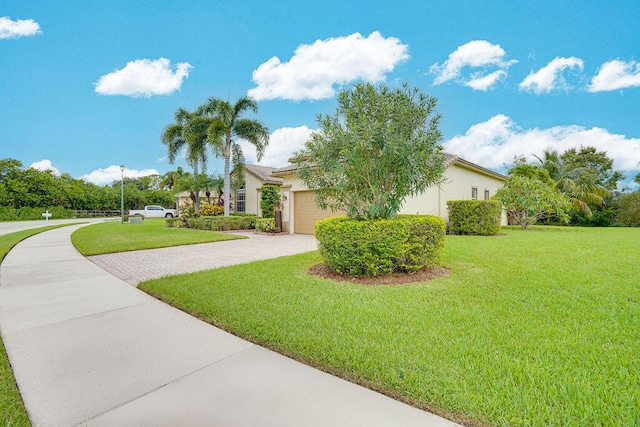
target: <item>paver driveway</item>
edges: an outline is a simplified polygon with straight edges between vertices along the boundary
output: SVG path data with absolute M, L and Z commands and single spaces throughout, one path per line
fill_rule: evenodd
M 92 256 L 87 258 L 107 271 L 130 284 L 135 285 L 144 280 L 238 264 L 306 252 L 317 249 L 317 241 L 313 235 L 278 235 L 258 234 L 251 232 L 238 233 L 247 236 L 248 239 L 226 241 L 129 252 Z

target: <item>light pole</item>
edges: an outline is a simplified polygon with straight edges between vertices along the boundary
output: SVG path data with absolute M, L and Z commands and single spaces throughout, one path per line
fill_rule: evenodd
M 121 172 L 121 224 L 125 223 L 124 222 L 124 183 L 123 178 L 124 178 L 123 174 L 124 174 L 125 167 L 126 166 L 122 165 L 120 166 Z

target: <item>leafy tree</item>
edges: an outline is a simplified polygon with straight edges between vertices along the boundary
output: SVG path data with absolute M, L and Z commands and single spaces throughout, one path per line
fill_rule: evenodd
M 617 220 L 620 224 L 625 226 L 640 227 L 640 190 L 620 197 L 617 215 Z
M 272 218 L 275 214 L 275 210 L 276 202 L 280 199 L 281 195 L 280 189 L 277 185 L 267 184 L 262 187 L 261 196 L 260 206 L 262 213 L 263 218 Z
M 313 134 L 302 150 L 297 153 L 293 161 L 300 167 L 300 178 L 310 190 L 316 190 L 316 201 L 322 209 L 344 210 L 350 218 L 359 219 L 389 218 L 398 213 L 405 198 L 420 193 L 430 186 L 440 182 L 444 169 L 445 156 L 441 152 L 439 122 L 441 116 L 435 113 L 436 99 L 406 85 L 393 89 L 383 85 L 359 84 L 351 89 L 342 91 L 338 97 L 338 106 L 334 115 L 318 116 L 319 131 Z
M 611 195 L 608 185 L 609 179 L 614 179 L 614 175 L 607 172 L 612 166 L 612 160 L 608 158 L 604 152 L 598 152 L 592 147 L 582 147 L 579 153 L 573 148 L 566 151 L 561 155 L 555 150 L 548 149 L 543 152 L 543 157 L 536 157 L 539 163 L 537 166 L 547 171 L 557 189 L 569 199 L 574 210 L 581 212 L 589 219 L 593 217 L 592 207 L 601 207 L 605 205 L 606 201 Z
M 530 225 L 534 224 L 540 219 L 552 214 L 556 215 L 566 221 L 568 220 L 567 212 L 570 208 L 569 202 L 562 194 L 552 187 L 538 180 L 518 175 L 510 175 L 502 188 L 500 188 L 494 197 L 498 200 L 502 202 L 509 218 L 513 222 L 521 226 L 522 230 L 527 230 Z
M 230 194 L 231 190 L 230 173 L 232 161 L 236 171 L 235 175 L 242 179 L 244 178 L 244 157 L 241 147 L 238 143 L 238 138 L 244 139 L 256 147 L 257 161 L 261 160 L 269 141 L 269 129 L 256 119 L 241 118 L 248 110 L 257 113 L 258 107 L 256 101 L 249 97 L 242 97 L 233 104 L 229 102 L 214 98 L 210 98 L 207 103 L 201 106 L 198 110 L 201 114 L 206 114 L 212 121 L 208 128 L 208 141 L 213 147 L 215 155 L 224 159 L 224 215 L 228 217 L 230 210 Z
M 186 149 L 186 157 L 187 163 L 193 168 L 196 178 L 199 174 L 199 166 L 201 166 L 203 172 L 206 171 L 207 159 L 207 130 L 211 121 L 209 118 L 204 116 L 201 111 L 192 112 L 179 108 L 174 115 L 175 119 L 175 123 L 166 127 L 162 134 L 162 142 L 167 146 L 169 162 L 173 164 L 181 151 Z M 196 198 L 195 202 L 196 212 L 198 211 L 198 192 L 195 193 Z

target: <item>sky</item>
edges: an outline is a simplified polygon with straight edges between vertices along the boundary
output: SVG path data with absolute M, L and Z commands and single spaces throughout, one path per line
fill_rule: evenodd
M 640 169 L 640 3 L 636 0 L 602 1 L 375 1 L 239 1 L 235 2 L 172 0 L 49 1 L 0 0 L 0 157 L 20 160 L 23 165 L 63 173 L 102 185 L 121 178 L 120 164 L 125 166 L 125 178 L 188 168 L 183 157 L 170 164 L 160 137 L 166 126 L 173 124 L 177 108 L 192 110 L 212 97 L 233 101 L 248 95 L 258 101 L 259 112 L 247 116 L 259 120 L 270 129 L 270 142 L 260 165 L 282 167 L 317 127 L 317 116 L 335 112 L 337 93 L 360 82 L 383 83 L 393 87 L 406 83 L 437 99 L 444 150 L 497 172 L 504 172 L 516 155 L 532 159 L 547 149 L 563 150 L 591 145 L 613 157 L 615 169 L 623 171 L 630 181 Z M 206 173 L 222 172 L 224 163 L 210 154 Z M 257 163 L 253 149 L 244 144 L 247 163 Z

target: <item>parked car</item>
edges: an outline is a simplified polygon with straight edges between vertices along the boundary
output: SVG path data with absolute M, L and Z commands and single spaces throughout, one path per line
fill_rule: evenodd
M 144 210 L 129 210 L 128 213 L 129 216 L 136 215 L 141 215 L 146 218 L 172 218 L 177 216 L 177 210 L 173 209 L 167 209 L 160 206 L 151 205 L 146 207 L 145 205 Z

